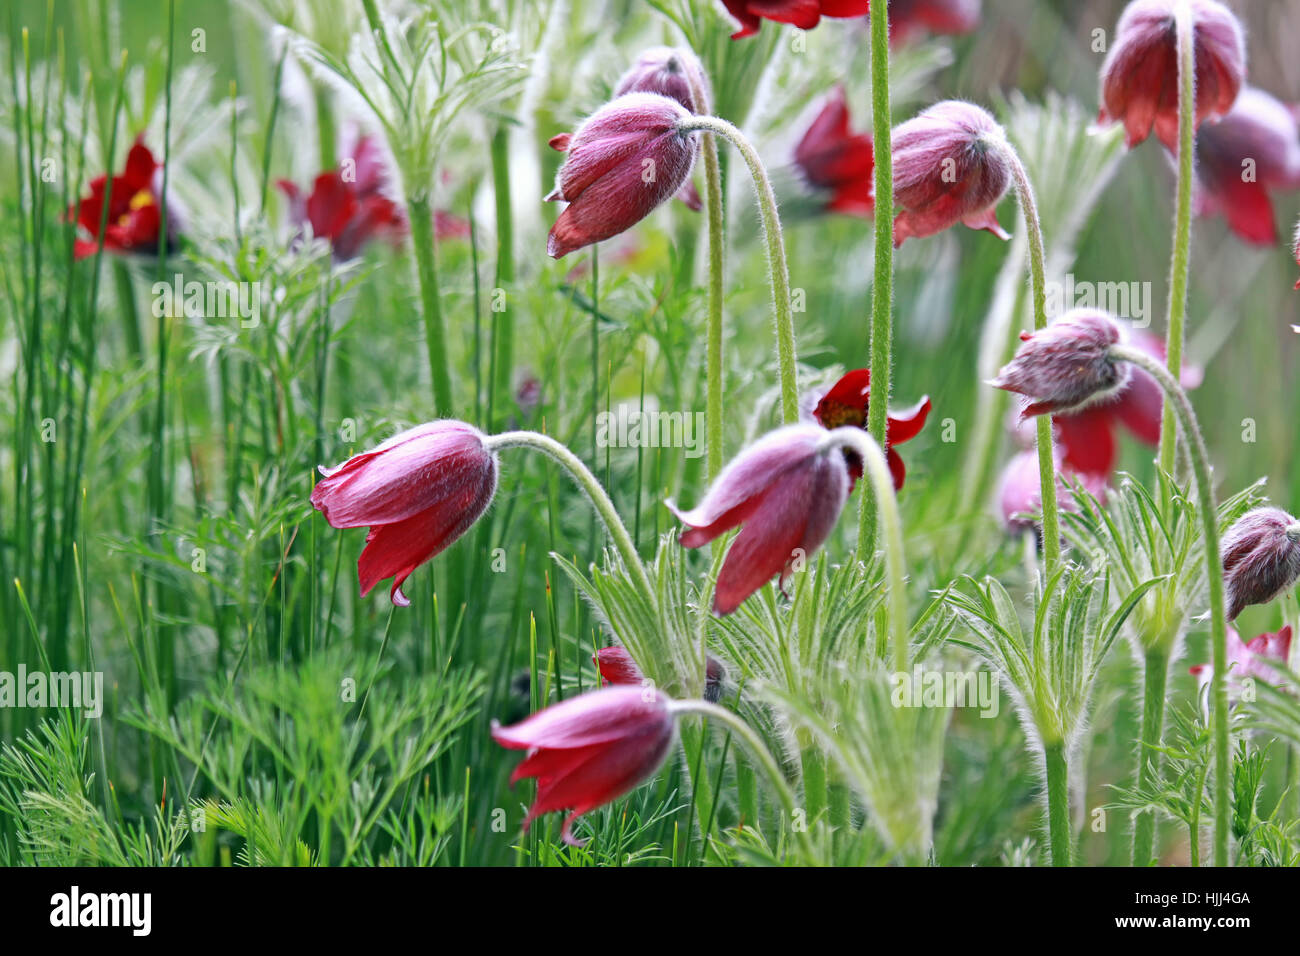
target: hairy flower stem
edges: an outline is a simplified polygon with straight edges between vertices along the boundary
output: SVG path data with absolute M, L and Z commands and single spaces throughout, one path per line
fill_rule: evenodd
M 651 609 L 658 607 L 658 600 L 631 537 L 604 488 L 584 463 L 568 447 L 548 436 L 534 431 L 510 431 L 487 437 L 484 447 L 493 452 L 509 448 L 524 447 L 544 453 L 563 467 L 589 499 L 603 523 L 615 548 L 618 552 L 634 582 Z
M 782 417 L 785 425 L 798 421 L 798 395 L 796 373 L 796 350 L 788 266 L 775 195 L 765 168 L 756 151 L 740 130 L 728 121 L 714 116 L 694 116 L 681 122 L 680 127 L 683 131 L 698 130 L 714 133 L 730 141 L 741 154 L 749 169 L 754 184 L 766 242 L 774 311 L 774 320 L 780 376 Z
M 407 198 L 412 243 L 420 289 L 429 365 L 431 372 L 435 412 L 440 418 L 452 415 L 452 391 L 438 278 L 432 207 L 427 196 Z
M 493 135 L 490 150 L 492 181 L 494 194 L 497 240 L 497 255 L 495 281 L 497 288 L 508 289 L 515 279 L 514 260 L 513 215 L 509 171 L 509 137 L 507 127 L 501 126 Z M 489 407 L 495 409 L 508 408 L 513 371 L 514 331 L 513 309 L 506 308 L 493 314 L 496 332 L 493 337 L 494 351 L 492 358 L 493 379 L 489 384 Z
M 1164 724 L 1169 658 L 1165 647 L 1159 646 L 1146 650 L 1144 657 L 1144 693 L 1141 738 L 1139 743 L 1137 784 L 1139 791 L 1145 792 L 1154 782 L 1159 765 L 1159 754 L 1157 750 L 1161 743 Z M 1151 864 L 1157 826 L 1156 814 L 1149 810 L 1138 814 L 1135 820 L 1132 853 L 1133 866 L 1147 866 Z
M 1109 350 L 1112 357 L 1132 363 L 1147 372 L 1159 383 L 1166 395 L 1166 408 L 1173 407 L 1187 443 L 1196 484 L 1203 527 L 1204 548 L 1209 586 L 1213 675 L 1211 681 L 1210 695 L 1213 711 L 1213 727 L 1215 776 L 1213 798 L 1215 823 L 1213 841 L 1214 866 L 1228 866 L 1230 807 L 1229 787 L 1231 771 L 1229 745 L 1229 721 L 1226 682 L 1226 627 L 1223 572 L 1220 555 L 1220 543 L 1217 512 L 1212 485 L 1208 453 L 1191 405 L 1176 376 L 1163 365 L 1139 349 L 1123 345 L 1115 345 Z
M 776 762 L 762 740 L 749 724 L 733 712 L 722 707 L 702 700 L 672 701 L 669 706 L 673 714 L 695 713 L 725 725 L 742 741 L 770 780 L 786 812 L 786 824 L 790 825 L 810 862 L 817 858 L 806 827 L 793 827 L 798 808 L 794 794 Z
M 893 204 L 888 19 L 887 4 L 878 3 L 870 10 L 873 141 L 875 145 L 874 184 L 875 203 L 874 224 L 874 267 L 870 348 L 871 391 L 868 409 L 867 431 L 881 448 L 886 446 L 888 406 L 891 392 L 892 334 Z M 876 537 L 876 496 L 865 488 L 859 502 L 857 557 L 863 562 L 872 553 Z
M 1049 838 L 1053 866 L 1072 866 L 1072 844 L 1068 797 L 1068 767 L 1064 745 L 1061 741 L 1045 745 L 1044 754 L 1047 790 Z
M 1193 15 L 1187 3 L 1176 7 L 1179 78 L 1179 140 L 1176 209 L 1170 271 L 1170 288 L 1167 312 L 1166 366 L 1177 379 L 1181 371 L 1190 256 L 1191 214 L 1194 162 L 1195 57 L 1193 31 Z M 1160 468 L 1169 474 L 1173 474 L 1176 462 L 1176 443 L 1175 411 L 1166 403 L 1163 412 L 1158 461 Z

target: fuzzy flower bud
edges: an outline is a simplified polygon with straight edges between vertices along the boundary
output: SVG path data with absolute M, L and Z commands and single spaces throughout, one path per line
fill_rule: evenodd
M 615 97 L 636 92 L 656 93 L 674 99 L 693 114 L 704 115 L 711 112 L 709 83 L 700 61 L 689 49 L 661 46 L 647 49 L 621 77 L 614 90 Z M 695 92 L 698 88 L 703 101 L 697 103 Z
M 990 384 L 1025 396 L 1032 400 L 1022 413 L 1025 418 L 1047 413 L 1074 412 L 1114 395 L 1127 385 L 1132 374 L 1128 363 L 1114 360 L 1109 349 L 1121 340 L 1121 329 L 1109 314 L 1096 309 L 1075 309 L 1063 315 L 1045 329 L 1021 335 L 1022 344 L 1013 358 Z
M 1260 507 L 1248 512 L 1232 525 L 1224 535 L 1220 551 L 1224 571 L 1227 602 L 1227 619 L 1233 621 L 1246 606 L 1268 603 L 1300 579 L 1300 521 L 1281 509 L 1274 507 Z

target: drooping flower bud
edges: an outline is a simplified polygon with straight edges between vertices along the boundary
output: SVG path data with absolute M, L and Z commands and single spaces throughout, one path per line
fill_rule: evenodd
M 1210 118 L 1223 116 L 1230 110 L 1244 81 L 1247 64 L 1243 31 L 1234 12 L 1215 0 L 1133 0 L 1124 10 L 1117 24 L 1114 40 L 1101 69 L 1101 99 L 1100 122 L 1123 121 L 1129 148 L 1143 142 L 1153 130 L 1170 151 L 1178 152 L 1179 79 L 1178 46 L 1176 17 L 1178 8 L 1185 1 L 1193 21 L 1195 92 L 1194 126 Z
M 1227 619 L 1233 621 L 1246 606 L 1268 603 L 1300 579 L 1300 522 L 1282 509 L 1266 506 L 1251 510 L 1235 522 L 1223 536 L 1220 552 L 1224 572 L 1227 606 Z
M 634 92 L 658 93 L 675 100 L 692 113 L 702 116 L 711 112 L 710 91 L 707 75 L 695 54 L 690 49 L 661 46 L 648 49 L 639 56 L 634 64 L 625 72 L 616 85 L 614 92 L 615 97 Z M 702 102 L 696 102 L 695 89 L 701 92 Z
M 1041 414 L 1077 411 L 1115 394 L 1127 385 L 1131 376 L 1131 365 L 1111 358 L 1110 347 L 1120 341 L 1121 330 L 1110 314 L 1094 309 L 1076 309 L 1066 313 L 1044 329 L 1021 335 L 1022 344 L 1013 358 L 990 384 L 1025 396 L 1031 400 L 1021 414 L 1026 418 Z
M 452 544 L 483 514 L 495 493 L 498 470 L 497 457 L 484 446 L 484 434 L 469 424 L 451 420 L 439 420 L 409 429 L 334 468 L 320 468 L 323 478 L 311 492 L 311 503 L 334 528 L 370 527 L 358 565 L 361 594 L 363 598 L 380 581 L 392 577 L 391 601 L 400 607 L 410 604 L 400 587 L 413 571 Z
M 697 139 L 678 125 L 692 115 L 677 101 L 661 94 L 639 92 L 622 95 L 594 112 L 572 135 L 564 134 L 551 139 L 551 145 L 568 153 L 558 173 L 556 189 L 545 198 L 569 203 L 552 227 L 548 240 L 548 254 L 555 258 L 616 235 L 631 227 L 682 188 L 691 170 L 698 150 Z
M 996 220 L 996 207 L 1012 182 L 1012 168 L 1001 143 L 1006 136 L 989 112 L 971 103 L 953 100 L 937 103 L 893 130 L 892 141 L 894 172 L 894 198 L 900 210 L 894 223 L 895 245 L 900 245 L 908 238 L 930 236 L 960 222 L 971 228 L 990 231 L 1002 239 L 1010 238 Z

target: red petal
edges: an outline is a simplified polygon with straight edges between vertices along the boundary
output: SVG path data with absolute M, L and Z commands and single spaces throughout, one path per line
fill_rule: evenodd
M 931 401 L 926 395 L 912 407 L 888 414 L 887 423 L 887 444 L 892 446 L 909 441 L 921 432 L 931 410 Z

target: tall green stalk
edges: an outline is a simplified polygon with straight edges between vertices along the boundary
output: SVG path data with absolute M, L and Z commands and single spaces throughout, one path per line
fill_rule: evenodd
M 498 404 L 493 400 L 499 396 L 502 403 L 508 403 L 513 373 L 514 331 L 514 317 L 508 302 L 509 287 L 515 279 L 514 258 L 513 217 L 509 170 L 509 139 L 507 127 L 501 126 L 493 135 L 490 148 L 492 179 L 495 202 L 495 215 L 497 238 L 497 255 L 495 275 L 495 288 L 507 291 L 507 304 L 499 311 L 493 306 L 494 328 L 489 407 L 493 409 L 508 408 L 508 404 Z
M 1068 767 L 1064 744 L 1060 742 L 1045 745 L 1044 754 L 1047 790 L 1049 838 L 1053 866 L 1072 866 L 1072 842 L 1068 798 Z
M 437 416 L 446 417 L 452 415 L 452 390 L 439 285 L 432 204 L 427 196 L 407 198 L 412 244 L 421 296 L 429 365 L 431 373 L 434 404 Z
M 722 418 L 723 380 L 722 355 L 723 321 L 722 306 L 725 241 L 724 203 L 719 159 L 716 141 L 713 136 L 704 136 L 702 145 L 708 237 L 707 335 L 706 354 L 706 420 L 707 474 L 710 481 L 720 472 L 723 461 Z M 696 103 L 704 103 L 704 91 L 692 73 L 692 95 Z
M 1146 650 L 1144 657 L 1144 687 L 1143 710 L 1138 759 L 1138 790 L 1144 792 L 1154 781 L 1159 764 L 1158 748 L 1162 739 L 1164 722 L 1169 659 L 1166 648 L 1162 645 Z M 1152 861 L 1156 829 L 1156 814 L 1152 811 L 1144 811 L 1137 816 L 1134 825 L 1132 860 L 1133 866 L 1148 866 Z

